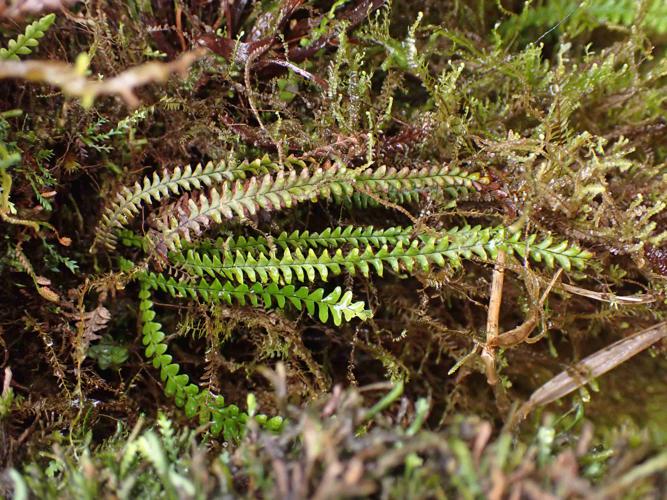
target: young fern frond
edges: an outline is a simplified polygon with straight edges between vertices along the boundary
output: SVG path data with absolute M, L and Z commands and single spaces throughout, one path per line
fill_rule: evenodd
M 147 273 L 141 279 L 150 289 L 159 289 L 176 298 L 184 298 L 188 297 L 210 303 L 225 302 L 229 304 L 235 302 L 242 306 L 249 304 L 266 308 L 276 307 L 284 310 L 289 304 L 300 311 L 305 308 L 307 313 L 326 323 L 330 318 L 337 327 L 344 321 L 348 322 L 355 318 L 366 320 L 372 315 L 366 308 L 363 301 L 354 302 L 350 291 L 343 292 L 339 286 L 327 295 L 323 289 L 319 288 L 312 291 L 305 287 L 296 287 L 292 285 L 278 286 L 275 282 L 264 286 L 259 283 L 249 286 L 245 284 L 235 285 L 229 282 L 221 283 L 217 278 L 208 283 L 204 278 L 194 281 L 178 281 L 173 278 L 168 278 L 161 274 Z
M 240 282 L 275 282 L 288 283 L 321 280 L 326 281 L 329 275 L 339 275 L 344 270 L 353 275 L 358 272 L 367 277 L 371 268 L 381 277 L 386 264 L 395 272 L 404 270 L 412 273 L 416 266 L 426 273 L 431 265 L 444 266 L 447 262 L 455 266 L 460 265 L 461 260 L 476 257 L 484 261 L 494 258 L 500 249 L 525 255 L 538 262 L 543 262 L 552 269 L 556 262 L 566 269 L 583 266 L 588 255 L 580 249 L 565 242 L 554 244 L 550 237 L 535 245 L 535 235 L 523 242 L 514 236 L 507 237 L 504 228 L 486 228 L 466 226 L 436 235 L 426 235 L 410 240 L 408 236 L 409 232 L 400 228 L 392 228 L 392 233 L 408 239 L 399 239 L 394 235 L 396 242 L 392 248 L 385 244 L 376 249 L 369 245 L 362 247 L 357 246 L 345 252 L 339 248 L 332 254 L 326 249 L 317 254 L 311 247 L 304 253 L 300 247 L 292 250 L 285 248 L 280 256 L 262 253 L 257 254 L 226 251 L 198 251 L 190 248 L 185 254 L 173 253 L 172 261 L 187 272 L 200 277 L 219 277 Z
M 237 441 L 242 437 L 244 429 L 249 417 L 235 405 L 225 405 L 225 401 L 223 396 L 213 394 L 207 390 L 203 390 L 196 384 L 191 382 L 188 375 L 181 372 L 181 368 L 168 353 L 168 346 L 165 340 L 166 336 L 160 323 L 156 321 L 156 314 L 154 310 L 148 283 L 143 281 L 139 294 L 140 302 L 140 316 L 142 327 L 142 342 L 145 347 L 145 356 L 151 360 L 155 368 L 160 370 L 160 378 L 165 385 L 163 390 L 167 396 L 173 398 L 177 406 L 184 409 L 187 418 L 198 418 L 201 425 L 211 423 L 211 432 L 214 436 L 222 433 L 225 440 Z M 278 417 L 269 418 L 265 415 L 257 415 L 253 418 L 268 429 L 279 430 L 282 425 L 282 418 Z
M 28 25 L 25 29 L 24 33 L 19 35 L 15 40 L 11 39 L 8 43 L 7 48 L 0 48 L 0 60 L 19 60 L 19 55 L 27 55 L 31 54 L 33 49 L 39 45 L 39 40 L 44 37 L 45 33 L 51 26 L 54 22 L 56 18 L 55 14 L 51 13 Z
M 203 166 L 199 164 L 193 169 L 189 164 L 182 169 L 178 167 L 172 172 L 164 170 L 161 176 L 156 172 L 143 178 L 142 182 L 136 182 L 132 188 L 125 187 L 117 194 L 114 202 L 106 208 L 96 231 L 96 236 L 93 249 L 103 244 L 109 251 L 115 249 L 117 242 L 116 232 L 128 223 L 130 219 L 136 215 L 144 204 L 149 205 L 166 197 L 205 187 L 209 187 L 215 183 L 241 178 L 245 178 L 248 172 L 257 173 L 267 172 L 275 164 L 266 156 L 251 162 L 245 161 L 239 164 L 231 164 L 224 161 L 216 163 L 210 162 Z

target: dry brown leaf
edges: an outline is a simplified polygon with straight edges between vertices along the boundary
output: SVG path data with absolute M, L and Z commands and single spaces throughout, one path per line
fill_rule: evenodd
M 58 294 L 49 288 L 45 286 L 38 286 L 37 289 L 38 293 L 45 299 L 51 302 L 57 303 L 61 300 Z
M 624 338 L 588 356 L 574 365 L 571 369 L 562 372 L 550 380 L 534 392 L 529 399 L 518 412 L 518 418 L 522 419 L 536 407 L 548 404 L 567 395 L 592 380 L 606 373 L 661 340 L 667 337 L 667 322 L 662 322 Z
M 95 340 L 102 338 L 95 333 L 100 331 L 107 327 L 107 325 L 111 318 L 111 314 L 108 309 L 101 305 L 92 311 L 84 313 L 83 318 L 83 340 L 86 345 Z
M 35 276 L 35 278 L 34 279 L 36 284 L 43 286 L 49 286 L 52 284 L 50 280 L 48 278 L 41 276 Z

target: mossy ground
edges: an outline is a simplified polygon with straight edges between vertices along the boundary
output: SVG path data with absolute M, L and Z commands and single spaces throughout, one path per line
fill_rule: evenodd
M 621 338 L 666 319 L 667 261 L 667 10 L 663 1 L 545 0 L 526 5 L 520 1 L 278 1 L 212 3 L 207 1 L 68 1 L 22 61 L 79 61 L 89 78 L 108 78 L 149 61 L 168 62 L 193 49 L 198 60 L 167 80 L 135 88 L 133 98 L 111 95 L 76 98 L 57 86 L 17 79 L 1 79 L 0 136 L 3 195 L 0 249 L 0 362 L 6 387 L 0 400 L 0 466 L 7 469 L 0 488 L 30 489 L 36 496 L 205 496 L 220 494 L 336 497 L 347 495 L 502 497 L 514 493 L 534 498 L 544 491 L 562 497 L 666 495 L 667 361 L 664 340 L 583 389 L 533 414 L 516 430 L 502 429 L 514 407 L 555 374 Z M 129 240 L 113 252 L 89 253 L 102 210 L 116 192 L 152 171 L 228 158 L 256 158 L 267 154 L 278 161 L 292 155 L 355 166 L 385 164 L 399 168 L 446 163 L 483 174 L 491 181 L 457 199 L 424 193 L 407 200 L 402 211 L 393 203 L 341 207 L 323 201 L 224 225 L 215 235 L 262 235 L 351 224 L 384 227 L 412 224 L 424 232 L 468 224 L 499 225 L 574 242 L 594 255 L 587 269 L 566 271 L 550 295 L 535 332 L 545 338 L 499 352 L 500 381 L 495 390 L 487 383 L 482 362 L 475 355 L 452 375 L 447 372 L 484 339 L 493 266 L 474 261 L 408 277 L 388 274 L 381 278 L 333 278 L 331 282 L 352 290 L 375 311 L 372 320 L 333 327 L 303 315 L 245 307 L 157 304 L 175 356 L 187 374 L 244 408 L 251 391 L 263 412 L 290 417 L 283 435 L 251 428 L 240 444 L 229 445 L 187 430 L 191 425 L 165 395 L 157 373 L 145 359 L 137 324 L 137 286 L 121 278 L 119 258 L 139 260 L 142 252 Z M 554 274 L 547 267 L 512 258 L 505 276 L 500 321 L 502 332 L 521 324 L 531 311 L 530 276 L 547 283 Z M 46 13 L 24 15 L 0 8 L 3 47 Z M 359 389 L 388 380 L 405 382 L 405 392 L 375 416 L 366 412 L 387 392 Z M 131 228 L 142 235 L 153 221 L 142 213 Z M 267 379 L 262 369 L 280 363 L 285 372 Z M 144 433 L 160 412 L 159 431 Z M 271 49 L 257 51 L 259 41 L 268 39 Z

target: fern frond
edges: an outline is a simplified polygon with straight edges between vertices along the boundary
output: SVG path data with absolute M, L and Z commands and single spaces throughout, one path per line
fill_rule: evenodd
M 340 196 L 344 187 L 353 181 L 353 176 L 343 167 L 333 166 L 326 169 L 318 168 L 313 171 L 304 168 L 297 174 L 295 170 L 288 173 L 281 171 L 274 175 L 268 174 L 260 178 L 254 176 L 247 181 L 224 182 L 219 191 L 213 188 L 208 195 L 201 194 L 197 199 L 190 198 L 185 206 L 176 205 L 166 221 L 162 221 L 159 228 L 161 233 L 157 238 L 157 248 L 159 253 L 166 254 L 167 250 L 173 250 L 182 246 L 183 240 L 191 242 L 191 233 L 198 234 L 213 222 L 220 224 L 224 218 L 229 219 L 236 217 L 243 219 L 256 213 L 258 209 L 277 210 L 302 202 L 332 196 Z
M 456 166 L 436 165 L 413 169 L 406 167 L 399 169 L 383 166 L 376 169 L 370 168 L 356 176 L 354 187 L 358 194 L 363 196 L 364 191 L 375 193 L 385 193 L 395 197 L 408 196 L 417 197 L 419 191 L 439 188 L 455 198 L 459 195 L 461 190 L 475 189 L 477 185 L 487 183 L 487 179 L 481 176 L 479 172 L 472 172 L 466 171 Z M 348 189 L 348 197 L 352 194 Z
M 597 0 L 583 3 L 578 0 L 554 0 L 540 4 L 526 4 L 521 14 L 513 17 L 504 22 L 501 27 L 502 32 L 515 34 L 527 28 L 538 27 L 558 26 L 559 30 L 567 31 L 572 38 L 585 31 L 591 31 L 605 24 L 612 24 L 630 26 L 637 21 L 637 15 L 640 4 L 637 0 Z M 667 4 L 661 0 L 649 0 L 646 14 L 642 19 L 642 28 L 656 34 L 667 34 Z
M 145 354 L 147 358 L 151 359 L 154 367 L 160 370 L 160 378 L 165 385 L 164 390 L 166 395 L 173 398 L 177 406 L 184 409 L 185 413 L 188 418 L 198 417 L 201 425 L 211 422 L 211 434 L 216 435 L 222 433 L 225 439 L 231 441 L 238 441 L 241 437 L 249 416 L 234 405 L 226 405 L 223 396 L 216 395 L 207 390 L 201 390 L 197 384 L 191 382 L 187 374 L 181 373 L 181 369 L 168 352 L 168 346 L 165 341 L 166 336 L 161 324 L 157 322 L 148 282 L 144 281 L 139 292 L 140 304 L 140 317 L 142 325 L 142 342 L 145 347 Z M 283 421 L 281 417 L 274 417 L 270 419 L 265 415 L 255 415 L 254 419 L 267 428 L 274 430 L 279 430 Z
M 549 268 L 554 268 L 556 264 L 569 272 L 572 268 L 583 269 L 587 266 L 587 261 L 592 258 L 593 254 L 585 250 L 581 249 L 578 245 L 570 243 L 564 240 L 556 243 L 551 236 L 547 236 L 537 243 L 539 237 L 535 234 L 531 234 L 523 240 L 520 232 L 506 237 L 507 231 L 502 227 L 495 229 L 503 238 L 505 247 L 508 253 L 516 253 L 523 258 L 529 257 L 536 262 L 543 262 Z
M 231 237 L 219 238 L 211 242 L 202 242 L 197 248 L 215 252 L 219 250 L 248 252 L 254 255 L 258 253 L 269 253 L 271 248 L 276 247 L 283 249 L 336 248 L 345 246 L 362 247 L 369 245 L 376 248 L 386 245 L 395 245 L 400 241 L 408 243 L 413 233 L 413 227 L 375 228 L 371 226 L 348 226 L 344 227 L 327 228 L 320 232 L 300 231 L 296 230 L 290 233 L 284 232 L 275 237 L 249 237 L 241 236 L 237 238 Z
M 416 239 L 410 239 L 408 229 L 391 228 L 395 242 L 392 249 L 375 238 L 376 248 L 369 244 L 364 247 L 358 246 L 359 240 L 348 238 L 358 244 L 346 253 L 339 248 L 333 254 L 326 249 L 318 254 L 311 248 L 304 252 L 299 246 L 293 250 L 285 247 L 281 255 L 260 253 L 256 254 L 228 251 L 199 251 L 191 249 L 184 253 L 175 253 L 171 256 L 174 263 L 189 273 L 200 277 L 209 276 L 213 278 L 220 277 L 242 283 L 246 281 L 265 283 L 269 281 L 287 283 L 321 280 L 326 281 L 329 275 L 339 275 L 343 270 L 353 275 L 358 272 L 367 277 L 371 268 L 381 277 L 386 264 L 395 272 L 405 271 L 412 272 L 416 266 L 427 272 L 431 265 L 444 266 L 446 262 L 458 267 L 462 259 L 478 258 L 485 261 L 495 258 L 498 249 L 503 249 L 511 253 L 515 252 L 523 257 L 527 255 L 537 262 L 543 262 L 551 269 L 557 264 L 567 270 L 583 266 L 590 255 L 577 247 L 564 242 L 554 243 L 550 236 L 536 244 L 536 234 L 522 241 L 519 235 L 506 236 L 505 228 L 486 228 L 465 226 L 436 235 L 423 234 Z M 344 229 L 337 228 L 324 233 L 345 233 Z M 299 241 L 313 243 L 323 240 L 310 240 L 302 237 Z
M 368 169 L 356 174 L 341 166 L 333 166 L 326 169 L 318 168 L 312 171 L 304 167 L 298 175 L 294 170 L 287 174 L 280 172 L 276 176 L 266 175 L 262 179 L 252 178 L 246 182 L 224 183 L 219 191 L 215 188 L 207 195 L 202 195 L 197 199 L 189 199 L 186 206 L 175 206 L 167 221 L 162 222 L 157 240 L 158 252 L 164 254 L 168 251 L 182 247 L 184 241 L 191 241 L 191 232 L 198 234 L 212 222 L 221 223 L 223 218 L 246 218 L 248 214 L 254 214 L 258 209 L 275 210 L 305 201 L 331 197 L 338 201 L 348 200 L 358 191 L 362 196 L 365 192 L 382 193 L 437 188 L 454 192 L 459 188 L 474 188 L 476 184 L 487 182 L 476 172 L 466 172 L 458 167 L 432 166 L 415 169 L 404 168 L 399 170 L 383 166 L 376 169 Z
M 53 13 L 45 16 L 27 26 L 23 34 L 18 35 L 16 39 L 11 39 L 8 43 L 7 48 L 0 48 L 0 60 L 19 60 L 19 55 L 27 55 L 32 53 L 32 49 L 38 46 L 39 41 L 54 22 L 57 17 Z
M 284 310 L 288 303 L 300 311 L 305 309 L 308 314 L 317 318 L 324 323 L 331 319 L 337 327 L 344 321 L 350 321 L 355 318 L 365 320 L 369 318 L 371 314 L 369 310 L 364 309 L 365 305 L 362 301 L 353 302 L 351 291 L 342 292 L 341 288 L 337 287 L 327 295 L 322 288 L 311 291 L 306 287 L 297 288 L 293 285 L 279 286 L 274 282 L 264 286 L 259 283 L 249 286 L 245 284 L 235 285 L 227 281 L 223 285 L 218 279 L 208 282 L 203 278 L 195 282 L 183 281 L 178 281 L 173 278 L 168 278 L 161 274 L 147 273 L 141 279 L 149 288 L 162 290 L 174 297 L 181 298 L 189 297 L 194 299 L 199 298 L 206 302 L 213 303 L 225 302 L 229 304 L 235 302 L 243 306 L 248 303 L 254 306 L 260 305 L 266 308 L 277 307 Z
M 210 186 L 214 183 L 245 177 L 248 171 L 254 173 L 267 171 L 274 163 L 266 156 L 251 162 L 245 161 L 239 164 L 233 164 L 223 161 L 216 163 L 210 162 L 203 166 L 199 164 L 193 169 L 189 164 L 182 169 L 178 167 L 172 172 L 164 170 L 161 176 L 156 172 L 143 178 L 142 182 L 136 182 L 132 188 L 125 187 L 118 193 L 114 202 L 106 208 L 96 231 L 96 236 L 93 249 L 103 244 L 109 251 L 115 249 L 117 242 L 117 236 L 115 232 L 129 222 L 129 220 L 139 212 L 142 205 L 159 201 L 164 197 Z

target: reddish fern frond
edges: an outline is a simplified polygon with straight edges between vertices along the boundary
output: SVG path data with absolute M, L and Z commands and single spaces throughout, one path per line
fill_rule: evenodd
M 477 172 L 469 172 L 456 166 L 438 165 L 433 165 L 416 168 L 405 167 L 401 169 L 384 166 L 374 169 L 367 169 L 356 177 L 356 190 L 362 194 L 366 191 L 374 193 L 407 193 L 421 190 L 439 188 L 449 193 L 452 197 L 456 197 L 461 190 L 474 189 L 481 184 L 489 182 Z
M 217 163 L 209 162 L 204 167 L 200 164 L 193 168 L 189 164 L 183 168 L 178 167 L 171 172 L 164 170 L 161 175 L 156 172 L 149 176 L 145 176 L 141 182 L 137 182 L 131 187 L 124 187 L 116 196 L 114 201 L 105 210 L 96 231 L 96 236 L 91 251 L 103 246 L 110 250 L 114 250 L 117 243 L 117 237 L 115 233 L 131 220 L 140 210 L 143 205 L 149 205 L 166 197 L 211 186 L 216 183 L 245 177 L 248 172 L 255 173 L 262 173 L 275 169 L 275 164 L 266 156 L 251 162 L 245 161 L 238 164 L 221 161 Z
M 341 196 L 348 185 L 353 182 L 354 176 L 344 167 L 333 166 L 326 168 L 318 168 L 312 171 L 305 168 L 298 173 L 294 170 L 288 173 L 281 171 L 274 175 L 268 174 L 261 177 L 253 177 L 246 181 L 224 182 L 219 189 L 212 188 L 208 194 L 202 194 L 198 197 L 186 199 L 170 208 L 171 212 L 158 222 L 158 233 L 155 240 L 158 253 L 163 254 L 182 246 L 182 240 L 191 241 L 192 234 L 198 235 L 213 222 L 220 224 L 225 219 L 239 218 L 243 219 L 255 214 L 259 209 L 273 211 L 287 208 L 302 202 L 332 196 Z

